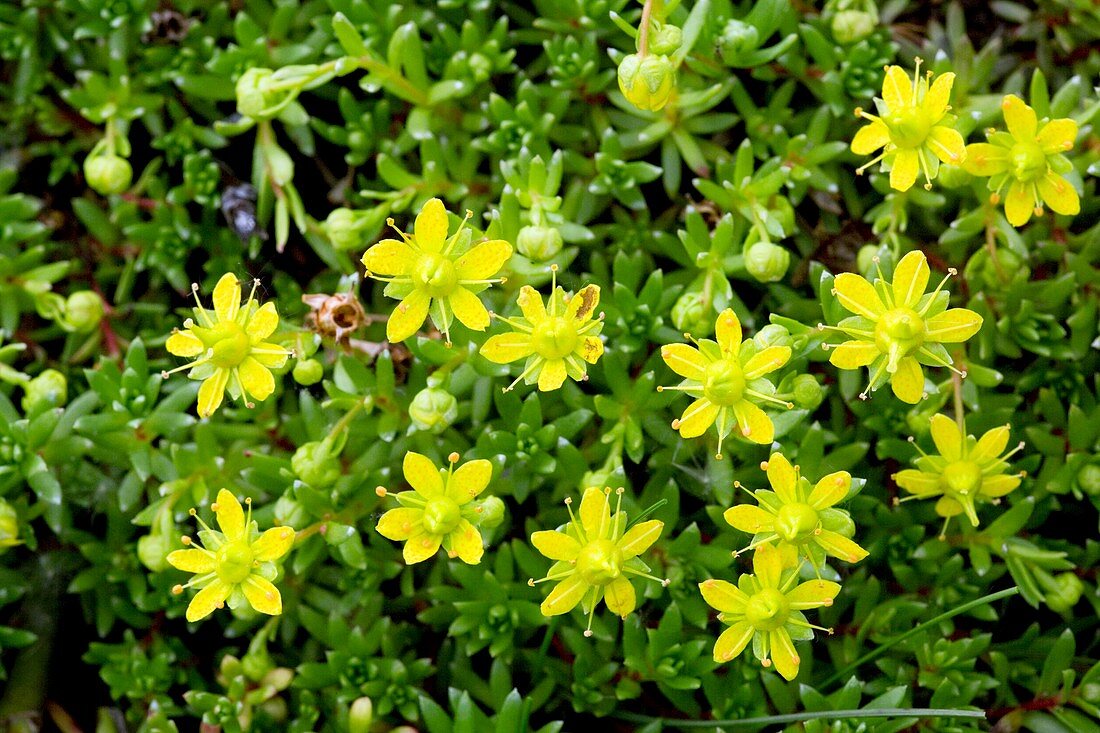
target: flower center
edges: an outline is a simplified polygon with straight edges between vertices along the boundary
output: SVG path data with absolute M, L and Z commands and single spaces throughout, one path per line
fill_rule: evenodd
M 914 310 L 907 308 L 897 308 L 888 311 L 883 314 L 876 325 L 875 334 L 876 343 L 881 353 L 889 353 L 891 344 L 895 344 L 900 347 L 904 355 L 920 347 L 923 342 L 925 330 L 924 320 Z
M 1014 177 L 1021 181 L 1030 181 L 1038 179 L 1046 175 L 1048 168 L 1047 158 L 1038 144 L 1033 141 L 1016 143 L 1011 149 L 1011 158 Z
M 428 501 L 424 509 L 423 524 L 429 534 L 438 535 L 446 535 L 453 531 L 461 520 L 461 511 L 457 503 L 449 497 L 441 497 Z
M 414 285 L 427 290 L 432 297 L 444 297 L 450 295 L 458 283 L 458 278 L 453 263 L 447 257 L 434 253 L 426 253 L 421 255 L 415 264 L 412 273 L 412 278 Z
M 534 350 L 541 356 L 548 359 L 560 359 L 573 352 L 577 346 L 578 336 L 576 328 L 563 317 L 549 317 L 535 328 L 532 337 Z
M 911 149 L 920 147 L 926 140 L 931 127 L 931 122 L 927 114 L 917 106 L 906 106 L 895 111 L 886 116 L 884 121 L 889 130 L 891 141 L 899 148 Z
M 243 327 L 234 321 L 221 321 L 208 330 L 210 336 L 205 340 L 207 346 L 213 349 L 213 354 L 211 361 L 216 367 L 229 369 L 240 365 L 249 354 L 251 345 L 250 340 Z
M 623 559 L 622 553 L 612 541 L 604 539 L 594 541 L 586 545 L 581 551 L 576 560 L 576 568 L 582 579 L 590 585 L 603 586 L 618 578 L 622 572 Z
M 254 561 L 254 556 L 250 545 L 244 538 L 224 545 L 216 552 L 217 567 L 216 572 L 221 581 L 231 584 L 238 584 L 243 582 L 252 572 Z
M 950 464 L 944 468 L 942 482 L 946 492 L 965 496 L 975 494 L 981 488 L 982 480 L 982 472 L 979 466 L 973 461 L 960 460 Z
M 778 512 L 775 521 L 775 530 L 784 541 L 801 544 L 810 539 L 817 528 L 819 523 L 818 514 L 810 505 L 802 503 L 793 503 L 783 505 Z
M 730 406 L 742 399 L 746 386 L 746 381 L 740 363 L 732 359 L 724 359 L 711 363 L 706 369 L 703 382 L 705 396 L 714 403 L 721 406 Z
M 745 618 L 755 629 L 765 631 L 773 631 L 778 629 L 786 623 L 790 608 L 790 604 L 782 592 L 775 588 L 765 588 L 750 597 L 745 610 Z

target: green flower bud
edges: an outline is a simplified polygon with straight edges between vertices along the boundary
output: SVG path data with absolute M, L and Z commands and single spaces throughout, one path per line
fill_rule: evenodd
M 356 699 L 350 707 L 348 715 L 348 733 L 369 733 L 371 727 L 373 722 L 373 704 L 369 697 L 364 696 Z
M 671 312 L 673 324 L 679 331 L 692 333 L 696 337 L 706 337 L 712 332 L 714 324 L 714 314 L 708 303 L 704 302 L 702 294 L 693 290 L 683 292 L 674 304 Z
M 760 351 L 771 346 L 791 346 L 791 338 L 787 329 L 783 326 L 776 324 L 768 324 L 759 330 L 753 338 L 754 343 Z
M 785 248 L 766 241 L 761 241 L 751 245 L 744 253 L 744 261 L 746 269 L 754 278 L 761 282 L 779 282 L 785 275 L 790 263 L 790 254 Z
M 1006 280 L 1011 281 L 1016 279 L 1022 270 L 1025 279 L 1029 276 L 1030 270 L 1021 256 L 1008 247 L 996 247 L 995 255 L 991 255 L 987 248 L 982 248 L 977 251 L 967 264 L 965 271 L 965 275 L 968 280 L 980 282 L 982 287 L 989 290 L 996 291 L 1004 287 Z
M 102 195 L 117 194 L 126 190 L 131 184 L 133 172 L 130 164 L 126 159 L 114 154 L 89 155 L 84 161 L 83 170 L 86 181 L 90 188 Z
M 344 251 L 364 248 L 364 230 L 368 228 L 370 221 L 361 213 L 345 207 L 340 207 L 330 212 L 322 226 L 322 231 L 336 249 Z
M 562 236 L 558 228 L 528 225 L 522 228 L 519 233 L 516 242 L 518 251 L 524 256 L 537 261 L 545 261 L 555 256 L 562 249 L 563 243 Z
M 22 402 L 23 411 L 27 414 L 38 413 L 46 409 L 64 406 L 67 401 L 67 381 L 64 375 L 54 369 L 46 369 L 24 386 L 25 393 Z
M 431 432 L 437 434 L 441 432 L 451 425 L 458 416 L 458 404 L 456 398 L 445 389 L 438 387 L 429 387 L 418 392 L 411 402 L 409 409 L 409 415 L 413 424 L 418 430 Z
M 1079 488 L 1088 495 L 1093 496 L 1100 494 L 1100 465 L 1090 463 L 1084 465 L 1079 469 L 1076 477 Z
M 754 26 L 737 19 L 731 19 L 726 23 L 718 40 L 718 48 L 724 62 L 728 65 L 735 65 L 741 53 L 753 51 L 759 47 L 759 32 Z
M 879 249 L 878 245 L 868 244 L 860 248 L 857 255 L 857 268 L 860 273 L 868 274 L 872 272 L 875 264 L 874 259 L 878 253 Z
M 96 293 L 88 289 L 71 293 L 65 301 L 63 327 L 71 331 L 79 333 L 87 333 L 93 331 L 99 324 L 104 314 L 103 299 Z
M 0 555 L 10 547 L 22 543 L 19 539 L 19 521 L 17 511 L 6 501 L 0 498 Z
M 246 70 L 239 78 L 235 87 L 238 114 L 257 120 L 271 119 L 279 110 L 272 110 L 275 97 L 263 89 L 264 81 L 274 73 L 271 69 L 257 67 Z
M 295 499 L 287 495 L 283 495 L 276 501 L 274 509 L 274 516 L 277 525 L 284 526 L 288 526 L 297 529 L 304 527 L 308 521 L 308 516 L 304 507 Z
M 834 39 L 840 44 L 845 45 L 856 43 L 870 35 L 875 30 L 879 23 L 878 15 L 862 10 L 849 9 L 840 11 L 833 16 L 831 23 L 831 28 Z
M 670 55 L 676 52 L 680 47 L 682 43 L 682 32 L 680 27 L 668 24 L 664 24 L 650 38 L 649 50 L 653 53 L 661 55 Z
M 292 373 L 294 380 L 299 384 L 303 386 L 310 386 L 320 382 L 324 375 L 324 366 L 318 359 L 299 359 L 294 366 Z
M 809 374 L 801 374 L 794 379 L 792 390 L 792 400 L 799 409 L 815 410 L 823 400 L 825 392 L 815 377 Z
M 620 89 L 626 98 L 636 107 L 643 110 L 654 111 L 662 109 L 668 102 L 676 86 L 675 68 L 667 56 L 650 54 L 643 57 L 638 54 L 630 54 L 622 59 L 618 68 L 618 81 Z
M 342 471 L 339 459 L 331 454 L 331 446 L 324 441 L 313 441 L 304 444 L 297 449 L 291 459 L 292 468 L 295 473 L 303 482 L 316 489 L 324 489 L 330 487 L 340 476 Z
M 1071 572 L 1064 572 L 1055 577 L 1057 587 L 1053 589 L 1047 588 L 1045 595 L 1045 602 L 1051 610 L 1060 613 L 1067 613 L 1077 604 L 1084 590 L 1084 585 L 1078 576 Z
M 169 552 L 174 548 L 171 539 L 160 533 L 154 533 L 140 537 L 137 542 L 137 552 L 140 562 L 152 572 L 159 572 L 165 570 L 168 566 L 166 558 Z
M 495 496 L 490 496 L 481 501 L 478 507 L 479 512 L 477 525 L 490 530 L 496 528 L 503 522 L 505 509 L 503 501 L 499 498 Z

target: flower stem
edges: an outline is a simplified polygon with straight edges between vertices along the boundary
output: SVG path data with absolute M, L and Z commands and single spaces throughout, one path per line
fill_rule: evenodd
M 956 372 L 952 372 L 955 419 L 964 443 L 966 439 L 966 432 L 964 410 L 964 405 L 962 395 L 962 377 Z
M 648 47 L 649 33 L 654 0 L 645 0 L 642 11 L 639 31 L 638 46 L 639 56 L 644 58 L 648 53 Z

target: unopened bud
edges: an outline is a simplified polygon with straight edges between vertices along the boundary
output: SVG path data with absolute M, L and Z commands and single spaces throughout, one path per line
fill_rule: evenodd
M 174 548 L 174 543 L 171 538 L 159 533 L 155 533 L 141 536 L 137 542 L 137 552 L 140 562 L 152 572 L 159 572 L 165 570 L 168 566 L 166 558 L 168 553 Z
M 331 211 L 322 225 L 322 230 L 326 236 L 335 248 L 343 251 L 364 248 L 364 232 L 371 224 L 368 218 L 361 213 L 345 207 L 340 207 Z
M 64 375 L 54 369 L 46 369 L 24 386 L 25 392 L 22 402 L 22 406 L 26 414 L 38 413 L 46 409 L 64 406 L 67 401 L 67 381 Z
M 130 163 L 124 158 L 114 154 L 107 153 L 91 155 L 84 160 L 83 170 L 86 181 L 90 188 L 102 195 L 117 194 L 126 190 L 131 184 L 133 172 Z
M 862 10 L 850 9 L 837 12 L 832 19 L 831 28 L 834 39 L 842 45 L 854 44 L 870 35 L 878 25 L 879 21 L 875 14 Z
M 338 458 L 332 455 L 330 446 L 324 441 L 312 441 L 302 445 L 296 450 L 291 459 L 291 466 L 295 473 L 303 482 L 316 489 L 325 489 L 332 485 L 341 475 L 341 466 Z
M 1055 577 L 1055 588 L 1046 588 L 1045 601 L 1050 609 L 1058 613 L 1065 613 L 1069 611 L 1077 604 L 1084 590 L 1084 585 L 1078 576 L 1071 572 L 1064 572 Z
M 662 109 L 668 102 L 675 88 L 676 83 L 674 66 L 666 56 L 650 54 L 643 57 L 638 54 L 630 54 L 622 59 L 618 68 L 618 81 L 620 89 L 626 98 L 636 107 L 643 110 L 654 111 Z
M 663 55 L 672 55 L 679 49 L 682 43 L 682 32 L 680 27 L 668 24 L 663 24 L 650 38 L 650 42 L 649 51 L 656 54 Z
M 720 55 L 727 65 L 737 65 L 740 54 L 756 50 L 759 45 L 759 32 L 756 27 L 737 19 L 731 19 L 724 26 L 717 42 Z
M 458 416 L 458 404 L 456 398 L 447 390 L 437 387 L 428 387 L 417 393 L 409 406 L 409 416 L 414 426 L 419 430 L 438 434 L 451 425 Z
M 519 233 L 516 242 L 518 251 L 524 256 L 537 261 L 545 261 L 555 256 L 562 249 L 563 239 L 559 230 L 554 227 L 529 225 L 522 228 Z
M 745 269 L 758 281 L 767 283 L 781 281 L 785 275 L 790 263 L 790 253 L 784 248 L 771 242 L 761 241 L 750 245 L 744 254 Z
M 104 310 L 102 298 L 95 292 L 88 290 L 82 290 L 71 293 L 65 301 L 64 314 L 62 326 L 67 330 L 79 333 L 87 333 L 92 331 L 98 326 L 102 319 Z
M 793 400 L 799 409 L 814 410 L 820 405 L 824 397 L 824 390 L 815 377 L 809 374 L 801 374 L 795 378 L 792 390 Z
M 310 386 L 320 382 L 324 375 L 324 366 L 318 359 L 299 359 L 293 369 L 292 374 L 295 381 L 302 386 Z

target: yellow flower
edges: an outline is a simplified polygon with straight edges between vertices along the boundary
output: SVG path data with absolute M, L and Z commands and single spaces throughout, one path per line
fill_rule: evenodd
M 512 319 L 492 314 L 512 328 L 513 332 L 493 336 L 482 346 L 480 354 L 499 365 L 526 358 L 525 370 L 504 391 L 509 391 L 522 380 L 528 384 L 537 383 L 541 392 L 560 388 L 567 376 L 575 380 L 587 379 L 587 364 L 595 364 L 605 349 L 599 335 L 603 326 L 602 314 L 595 318 L 595 309 L 599 301 L 600 291 L 597 285 L 587 285 L 572 297 L 567 296 L 561 287 L 556 286 L 556 266 L 552 266 L 554 278 L 548 308 L 544 306 L 541 295 L 528 285 L 521 288 L 517 301 L 524 316 Z
M 172 593 L 181 594 L 184 588 L 195 587 L 200 589 L 186 609 L 186 619 L 190 622 L 198 621 L 226 603 L 232 608 L 238 608 L 246 602 L 259 612 L 275 616 L 282 612 L 281 595 L 272 582 L 278 573 L 274 562 L 286 554 L 294 543 L 295 531 L 289 527 L 275 527 L 260 534 L 251 517 L 251 499 L 246 499 L 249 509 L 247 519 L 238 499 L 226 489 L 220 489 L 215 503 L 211 505 L 221 531 L 212 530 L 191 508 L 190 514 L 196 518 L 202 528 L 199 532 L 200 547 L 194 547 L 190 536 L 181 539 L 190 549 L 174 551 L 167 556 L 167 562 L 177 569 L 197 574 L 188 584 L 173 586 Z
M 900 191 L 907 191 L 916 180 L 919 172 L 924 172 L 926 190 L 932 188 L 931 180 L 937 177 L 940 162 L 958 164 L 965 159 L 966 153 L 963 138 L 953 127 L 957 118 L 949 113 L 949 100 L 955 73 L 944 73 L 930 84 L 933 74 L 928 71 L 926 79 L 920 76 L 921 59 L 917 58 L 912 82 L 900 66 L 887 66 L 881 97 L 874 100 L 879 116 L 872 115 L 859 108 L 854 112 L 871 123 L 860 129 L 852 140 L 851 151 L 858 155 L 869 155 L 882 148 L 882 153 L 858 169 L 856 174 L 862 174 L 865 169 L 881 161 L 883 170 L 890 170 L 890 187 Z
M 442 546 L 451 558 L 457 557 L 469 564 L 479 564 L 484 550 L 482 537 L 476 526 L 481 508 L 471 502 L 487 487 L 492 475 L 492 463 L 482 459 L 470 461 L 455 469 L 454 465 L 459 459 L 457 452 L 447 456 L 451 465 L 445 476 L 426 456 L 413 452 L 407 452 L 403 464 L 403 474 L 413 490 L 398 492 L 395 497 L 402 506 L 386 512 L 379 520 L 376 529 L 382 536 L 395 541 L 405 541 L 403 556 L 406 563 L 413 564 L 431 558 Z M 386 489 L 379 487 L 376 491 L 381 497 L 387 494 Z
M 832 630 L 810 624 L 802 612 L 809 609 L 830 606 L 841 588 L 837 583 L 819 579 L 796 584 L 799 576 L 796 570 L 785 571 L 779 550 L 765 544 L 756 550 L 753 559 L 753 575 L 741 574 L 736 585 L 712 578 L 699 584 L 705 602 L 720 612 L 718 619 L 729 627 L 717 638 L 712 655 L 717 663 L 733 661 L 752 641 L 754 654 L 766 668 L 774 662 L 777 671 L 787 680 L 793 680 L 798 673 L 800 660 L 793 642 L 813 639 L 814 628 L 831 634 Z
M 722 459 L 722 442 L 737 426 L 741 435 L 754 443 L 770 444 L 774 437 L 774 427 L 770 417 L 756 403 L 771 403 L 790 409 L 793 404 L 774 397 L 775 386 L 764 376 L 786 365 L 792 354 L 788 346 L 769 346 L 759 350 L 752 340 L 742 340 L 741 324 L 731 308 L 718 315 L 716 323 L 716 340 L 691 340 L 697 345 L 673 344 L 662 347 L 661 354 L 666 364 L 685 380 L 678 386 L 656 388 L 685 391 L 696 399 L 672 425 L 685 438 L 701 436 L 712 425 L 716 424 L 719 438 L 717 458 Z
M 738 554 L 765 544 L 773 544 L 780 551 L 786 567 L 797 565 L 799 556 L 805 557 L 815 569 L 820 568 L 827 554 L 853 563 L 867 557 L 867 551 L 839 531 L 852 524 L 848 513 L 833 506 L 846 498 L 851 486 L 851 475 L 845 471 L 834 472 L 820 479 L 812 489 L 808 480 L 781 453 L 774 453 L 769 460 L 761 464 L 767 475 L 772 491 L 760 490 L 748 492 L 758 501 L 758 506 L 746 504 L 729 508 L 723 515 L 726 521 L 735 528 L 755 535 L 750 545 Z
M 868 388 L 859 396 L 864 399 L 889 379 L 896 396 L 904 402 L 916 404 L 924 395 L 924 375 L 921 365 L 946 367 L 961 375 L 966 375 L 952 366 L 952 358 L 943 344 L 964 342 L 980 330 L 983 320 L 977 313 L 963 308 L 946 309 L 950 295 L 942 289 L 948 278 L 956 273 L 953 267 L 932 293 L 924 294 L 931 272 L 924 253 L 916 249 L 904 256 L 895 269 L 892 283 L 886 282 L 881 273 L 873 285 L 860 275 L 844 272 L 835 278 L 833 292 L 842 306 L 856 315 L 842 320 L 837 326 L 818 326 L 844 333 L 853 339 L 833 347 L 830 362 L 841 370 L 869 366 L 870 380 Z
M 503 240 L 490 240 L 471 247 L 471 231 L 464 226 L 473 213 L 468 212 L 457 232 L 448 238 L 449 220 L 443 203 L 436 197 L 426 203 L 416 218 L 414 234 L 410 235 L 398 229 L 403 241 L 388 239 L 378 242 L 363 255 L 362 261 L 370 277 L 387 283 L 385 295 L 402 300 L 390 317 L 387 326 L 387 338 L 393 342 L 403 341 L 418 332 L 429 313 L 450 346 L 449 331 L 453 316 L 471 330 L 484 331 L 490 323 L 489 313 L 476 294 L 493 283 L 504 282 L 503 278 L 491 279 L 512 255 L 512 246 Z M 387 223 L 396 229 L 391 218 Z
M 985 433 L 980 439 L 965 435 L 955 421 L 942 414 L 936 414 L 931 420 L 931 435 L 939 455 L 922 454 L 915 462 L 918 468 L 902 470 L 893 476 L 898 485 L 914 495 L 900 501 L 939 497 L 934 510 L 946 519 L 940 536 L 944 536 L 950 518 L 965 513 L 973 527 L 979 524 L 976 508 L 978 502 L 999 503 L 1000 497 L 1009 493 L 1019 486 L 1024 473 L 1007 474 L 1009 457 L 1024 447 L 1022 442 L 1010 451 L 1005 452 L 1010 433 L 1008 425 L 995 428 Z
M 188 378 L 203 381 L 198 394 L 198 415 L 202 418 L 209 417 L 220 405 L 227 389 L 234 399 L 244 398 L 247 408 L 255 405 L 248 400 L 249 396 L 259 401 L 265 400 L 275 390 L 274 378 L 269 370 L 283 366 L 291 352 L 277 344 L 265 341 L 276 329 L 279 319 L 274 302 L 258 306 L 253 298 L 259 281 L 255 281 L 246 303 L 241 307 L 241 289 L 237 277 L 230 272 L 220 278 L 213 292 L 214 312 L 206 311 L 198 297 L 198 285 L 193 285 L 198 323 L 189 317 L 184 323 L 184 330 L 175 329 L 166 342 L 166 348 L 172 355 L 195 358 L 191 362 L 162 373 L 162 377 L 189 368 Z
M 1009 132 L 987 130 L 988 143 L 977 143 L 967 146 L 967 158 L 963 166 L 971 174 L 989 178 L 988 187 L 993 192 L 990 199 L 993 204 L 1000 203 L 1002 190 L 1009 187 L 1004 200 L 1006 217 L 1013 226 L 1023 226 L 1034 214 L 1041 217 L 1044 203 L 1057 213 L 1071 216 L 1080 212 L 1078 193 L 1062 175 L 1072 170 L 1072 165 L 1064 154 L 1073 148 L 1078 129 L 1077 122 L 1068 118 L 1039 121 L 1034 110 L 1014 95 L 1006 95 L 1002 103 L 1002 111 Z
M 621 508 L 623 489 L 617 489 L 618 499 L 614 515 L 610 510 L 610 490 L 592 487 L 585 490 L 580 506 L 579 519 L 572 513 L 572 498 L 565 499 L 571 520 L 564 531 L 537 531 L 531 535 L 531 542 L 543 555 L 555 562 L 545 577 L 537 581 L 529 579 L 529 585 L 550 581 L 559 581 L 541 605 L 542 615 L 553 616 L 568 613 L 580 603 L 589 618 L 585 636 L 592 636 L 591 628 L 596 606 L 602 598 L 610 611 L 624 618 L 636 608 L 636 591 L 627 576 L 633 575 L 660 582 L 666 587 L 669 581 L 659 579 L 650 574 L 648 566 L 638 557 L 658 539 L 664 526 L 660 520 L 642 521 L 627 529 L 627 515 Z

